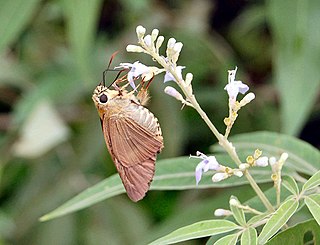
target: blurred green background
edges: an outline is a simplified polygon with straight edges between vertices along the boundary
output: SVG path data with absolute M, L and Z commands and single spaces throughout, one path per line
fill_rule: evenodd
M 119 50 L 113 64 L 139 60 L 145 64 L 154 65 L 149 57 L 140 54 L 126 54 L 125 45 L 136 43 L 135 27 L 140 24 L 146 27 L 148 32 L 157 27 L 166 38 L 174 37 L 185 44 L 178 64 L 186 67 L 183 73 L 190 72 L 194 73 L 193 88 L 199 102 L 220 131 L 224 131 L 223 119 L 227 114 L 227 95 L 223 89 L 227 81 L 227 70 L 238 66 L 237 79 L 247 83 L 257 98 L 241 112 L 231 134 L 261 130 L 275 131 L 297 136 L 316 146 L 320 147 L 320 110 L 319 95 L 320 73 L 320 1 L 292 0 L 277 1 L 187 0 L 183 1 L 139 0 L 132 1 L 72 0 L 0 0 L 0 227 L 0 244 L 143 244 L 178 227 L 182 224 L 213 217 L 213 210 L 227 204 L 231 192 L 246 200 L 254 194 L 241 188 L 229 190 L 151 191 L 140 203 L 132 203 L 125 194 L 111 199 L 79 212 L 49 222 L 39 223 L 38 218 L 90 186 L 115 173 L 115 168 L 106 149 L 97 113 L 91 98 L 92 92 L 101 79 L 112 53 Z M 162 127 L 165 147 L 158 159 L 194 154 L 196 150 L 207 152 L 215 141 L 204 123 L 192 109 L 185 108 L 181 111 L 181 106 L 177 101 L 163 93 L 164 85 L 158 76 L 151 86 L 151 101 L 148 108 L 158 117 Z M 108 78 L 111 82 L 115 75 L 109 72 Z M 204 241 L 197 241 L 189 244 L 200 244 Z

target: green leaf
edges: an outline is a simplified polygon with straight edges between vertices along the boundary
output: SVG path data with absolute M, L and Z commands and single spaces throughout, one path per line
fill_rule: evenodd
M 231 205 L 230 203 L 230 208 L 233 214 L 233 216 L 238 223 L 239 224 L 242 226 L 245 226 L 246 224 L 246 223 L 245 217 L 243 209 L 241 209 L 235 205 Z M 230 199 L 231 200 L 233 199 L 234 200 L 239 203 L 240 203 L 238 199 L 234 196 L 231 196 Z
M 63 0 L 62 2 L 64 7 L 68 30 L 67 35 L 68 35 L 72 50 L 73 50 L 78 67 L 79 72 L 82 74 L 84 80 L 90 81 L 94 78 L 91 73 L 92 69 L 91 55 L 96 29 L 96 23 L 99 16 L 100 5 L 102 1 L 100 0 L 93 0 L 89 1 L 85 0 Z
M 258 215 L 254 216 L 250 219 L 249 220 L 247 223 L 249 225 L 253 225 L 258 222 L 271 216 L 271 214 L 269 213 L 265 213 Z
M 241 237 L 241 245 L 256 245 L 257 243 L 257 232 L 254 228 L 250 227 L 246 228 L 248 229 L 245 229 Z
M 320 171 L 319 171 L 316 173 L 303 185 L 302 190 L 303 191 L 309 190 L 315 187 L 320 185 Z
M 236 244 L 239 234 L 235 233 L 237 234 L 233 234 L 225 236 L 221 238 L 213 244 L 216 245 L 232 245 Z
M 0 55 L 4 50 L 4 49 L 14 41 L 21 33 L 28 24 L 33 15 L 34 15 L 35 11 L 39 4 L 40 0 L 27 0 L 29 1 L 21 0 L 10 1 L 6 0 L 2 0 L 0 3 L 1 8 L 0 9 L 0 24 L 1 22 L 0 29 Z
M 254 132 L 252 133 L 242 134 L 231 137 L 230 140 L 233 144 L 238 152 L 244 154 L 252 154 L 257 148 L 263 151 L 263 155 L 270 157 L 272 156 L 276 157 L 280 157 L 281 153 L 286 152 L 289 154 L 289 157 L 285 163 L 283 169 L 284 171 L 289 168 L 298 172 L 306 174 L 311 176 L 312 175 L 319 170 L 320 154 L 319 150 L 307 143 L 294 137 L 286 135 L 270 132 Z M 214 147 L 214 149 L 221 149 L 221 147 Z
M 283 176 L 282 179 L 282 185 L 293 194 L 296 195 L 300 194 L 299 193 L 299 189 L 297 184 L 294 178 L 290 176 Z
M 258 239 L 259 244 L 263 244 L 267 242 L 269 238 L 275 234 L 281 227 L 283 227 L 289 219 L 295 212 L 300 204 L 295 200 L 291 199 L 289 199 L 283 203 L 282 204 L 271 217 L 267 223 L 265 225 L 262 230 L 262 231 L 259 236 Z
M 185 226 L 172 232 L 169 234 L 154 241 L 149 244 L 170 244 L 189 240 L 197 238 L 210 236 L 228 232 L 240 228 L 236 224 L 230 221 L 226 220 L 206 220 L 195 223 L 191 225 Z
M 195 184 L 194 170 L 199 161 L 198 159 L 189 159 L 189 157 L 180 157 L 171 159 L 161 160 L 156 163 L 156 171 L 154 179 L 149 190 L 180 190 L 202 188 L 237 186 L 248 183 L 245 178 L 231 177 L 224 181 L 213 183 L 211 179 L 212 173 L 208 172 L 204 174 L 198 186 Z M 88 207 L 96 203 L 111 197 L 125 192 L 122 183 L 118 174 L 112 176 L 85 190 L 58 208 L 42 217 L 41 216 L 41 221 L 45 221 L 51 219 Z M 253 175 L 258 183 L 268 182 L 270 178 L 270 174 L 263 171 L 256 171 Z M 227 159 L 224 156 L 217 159 L 222 162 Z
M 240 228 L 236 224 L 230 221 L 224 220 L 206 220 L 189 225 L 176 230 L 169 234 L 165 236 L 158 239 L 150 244 L 156 245 L 157 244 L 170 244 L 193 239 L 198 238 L 205 237 L 218 234 L 224 233 Z
M 270 240 L 267 244 L 267 245 L 288 244 L 320 244 L 320 227 L 316 221 L 312 219 L 298 224 L 285 230 L 281 232 L 271 239 Z M 305 241 L 304 238 L 306 234 L 306 233 L 310 233 L 314 236 L 309 241 Z M 310 241 L 313 240 L 312 243 L 306 243 Z
M 274 59 L 275 75 L 274 79 L 278 88 L 280 94 L 280 98 L 282 126 L 282 132 L 292 135 L 298 134 L 307 119 L 315 102 L 319 90 L 320 80 L 319 58 L 320 46 L 320 33 L 319 29 L 320 23 L 319 13 L 320 5 L 320 1 L 281 0 L 283 1 L 274 0 L 272 1 L 267 1 L 269 22 L 273 39 L 275 46 Z
M 309 210 L 319 225 L 320 227 L 320 194 L 312 194 L 314 195 L 310 195 L 306 197 L 305 198 L 305 202 Z

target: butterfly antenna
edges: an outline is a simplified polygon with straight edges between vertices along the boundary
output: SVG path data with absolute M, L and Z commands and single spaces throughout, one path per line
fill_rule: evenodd
M 102 83 L 103 81 L 103 86 L 106 86 L 106 78 L 105 80 L 107 72 L 107 71 L 111 70 L 109 69 L 113 60 L 119 51 L 115 51 L 117 52 L 114 52 L 111 56 L 106 70 L 103 71 L 103 76 Z
M 123 69 L 121 70 L 120 70 L 114 80 L 108 87 L 108 89 L 117 81 L 121 73 L 127 69 Z

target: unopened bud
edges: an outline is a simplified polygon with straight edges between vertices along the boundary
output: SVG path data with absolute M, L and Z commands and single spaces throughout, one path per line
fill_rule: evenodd
M 244 106 L 249 103 L 255 98 L 255 94 L 251 92 L 249 93 L 243 97 L 243 98 L 240 102 L 241 107 Z
M 128 53 L 129 52 L 145 52 L 145 51 L 142 47 L 135 45 L 127 45 L 126 49 Z
M 280 163 L 284 163 L 288 158 L 288 153 L 285 152 L 281 154 L 279 161 Z
M 184 101 L 184 100 L 181 94 L 174 88 L 170 86 L 167 86 L 164 90 L 165 93 L 175 98 L 180 101 Z
M 193 79 L 193 74 L 191 73 L 187 73 L 186 76 L 185 81 L 188 87 L 190 85 Z
M 156 44 L 156 51 L 157 49 L 158 51 L 161 46 L 164 40 L 164 37 L 163 36 L 159 36 L 157 39 Z
M 214 182 L 219 182 L 229 177 L 227 173 L 217 173 L 213 175 L 212 180 Z
M 144 39 L 145 44 L 149 47 L 151 47 L 153 42 L 152 41 L 151 34 L 150 36 L 149 34 L 145 36 Z
M 218 217 L 224 216 L 228 216 L 233 214 L 232 213 L 230 210 L 222 209 L 217 209 L 214 211 L 214 215 Z
M 176 41 L 174 38 L 170 38 L 168 41 L 167 46 L 168 49 L 173 49 L 174 45 L 175 45 Z
M 181 50 L 183 46 L 184 45 L 180 42 L 178 42 L 174 44 L 173 50 L 178 53 L 180 53 Z
M 157 39 L 159 32 L 159 30 L 157 29 L 153 29 L 151 33 L 152 42 L 153 42 Z
M 232 206 L 236 206 L 240 204 L 241 203 L 237 200 L 238 199 L 232 198 L 229 200 L 229 204 Z
M 275 164 L 277 163 L 275 162 L 277 162 L 275 157 L 270 157 L 269 159 L 269 163 L 271 166 Z
M 264 156 L 265 157 L 261 157 L 257 159 L 255 163 L 257 165 L 255 166 L 266 167 L 268 165 L 268 161 L 269 161 L 268 157 Z
M 234 175 L 238 177 L 242 177 L 243 176 L 243 172 L 240 170 L 236 169 L 233 171 L 233 175 Z
M 246 163 L 243 163 L 239 165 L 239 169 L 243 171 L 244 171 L 250 167 L 250 165 Z
M 142 39 L 146 31 L 146 30 L 143 26 L 139 25 L 138 27 L 137 25 L 136 31 L 138 38 L 138 39 Z

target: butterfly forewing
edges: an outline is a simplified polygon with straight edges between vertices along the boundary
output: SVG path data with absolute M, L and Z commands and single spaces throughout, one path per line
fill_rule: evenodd
M 150 131 L 146 127 L 141 125 L 130 117 L 123 117 L 123 115 L 116 114 L 110 117 L 103 117 L 103 130 L 108 148 L 119 173 L 128 195 L 133 201 L 137 201 L 143 198 L 148 190 L 154 175 L 156 155 L 163 148 L 162 136 L 157 134 L 157 132 Z

